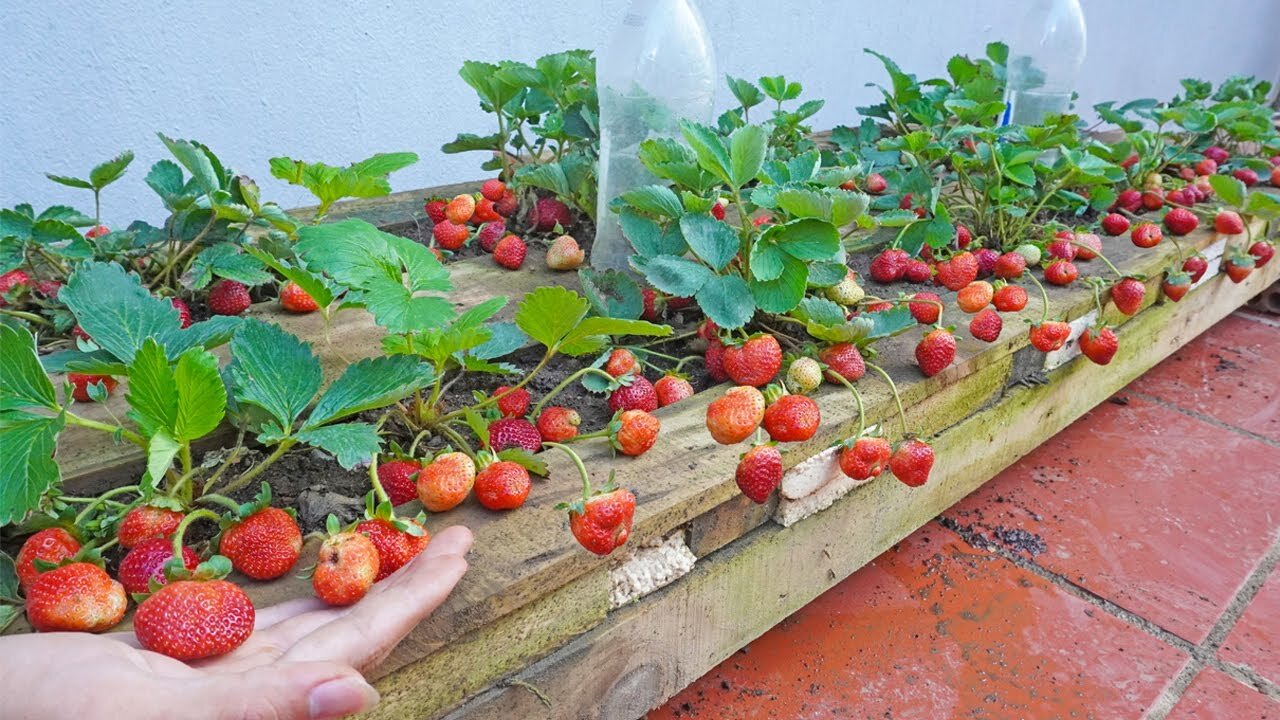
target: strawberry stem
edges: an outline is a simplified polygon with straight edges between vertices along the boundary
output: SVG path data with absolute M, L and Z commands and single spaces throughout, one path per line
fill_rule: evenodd
M 536 418 L 549 401 L 570 386 L 577 380 L 588 375 L 597 375 L 607 380 L 611 383 L 615 381 L 615 377 L 596 367 L 587 366 L 569 375 L 536 403 L 529 416 Z
M 240 504 L 228 497 L 218 494 L 205 494 L 198 500 L 202 502 L 208 501 L 222 506 L 234 512 L 238 512 L 240 508 Z
M 221 521 L 221 516 L 211 510 L 205 509 L 199 509 L 185 515 L 172 537 L 172 557 L 181 559 L 183 555 L 182 552 L 184 535 L 188 527 L 197 520 L 204 518 L 216 521 Z
M 87 506 L 75 517 L 73 524 L 78 527 L 82 525 L 83 521 L 100 505 L 106 502 L 109 498 L 126 493 L 139 491 L 139 486 L 135 485 L 117 487 L 91 500 Z M 67 501 L 74 501 L 79 498 L 71 498 L 63 497 L 62 500 Z
M 854 385 L 841 375 L 832 372 L 832 377 L 836 378 L 837 381 L 851 391 L 855 398 L 858 409 L 858 430 L 855 437 L 861 437 L 865 430 L 865 408 L 864 401 L 860 393 Z
M 389 503 L 390 499 L 378 476 L 377 470 L 378 466 L 378 455 L 375 453 L 369 466 L 369 476 L 378 504 Z
M 867 367 L 879 373 L 889 385 L 896 404 L 904 437 L 909 434 L 904 408 L 896 385 L 890 376 L 884 369 L 873 363 L 865 363 Z
M 1048 320 L 1049 302 L 1047 292 L 1043 284 L 1038 281 L 1032 273 L 1028 272 L 1024 275 L 1033 282 L 1039 289 L 1043 302 L 1043 308 L 1042 317 L 1040 323 L 1042 324 Z
M 583 462 L 576 452 L 567 446 L 559 443 L 551 442 L 543 442 L 546 447 L 556 448 L 567 454 L 570 458 L 579 472 L 583 483 L 583 496 L 584 502 L 589 500 L 591 496 L 591 489 L 588 472 Z
M 1088 250 L 1092 252 L 1108 266 L 1113 273 L 1120 277 L 1124 277 L 1124 274 L 1101 252 L 1091 247 L 1078 242 L 1072 241 L 1070 244 L 1075 247 Z

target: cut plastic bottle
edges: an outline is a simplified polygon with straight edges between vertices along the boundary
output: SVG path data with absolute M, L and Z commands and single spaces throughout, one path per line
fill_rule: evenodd
M 1019 27 L 1010 39 L 1006 108 L 1002 124 L 1039 125 L 1048 115 L 1069 113 L 1072 97 L 1086 53 L 1086 28 L 1079 0 L 1033 0 Z
M 717 74 L 713 48 L 703 20 L 692 0 L 633 0 L 612 40 L 599 55 L 597 73 L 600 107 L 600 136 L 599 189 L 596 238 L 591 253 L 591 264 L 597 269 L 627 269 L 633 251 L 609 205 L 612 200 L 628 190 L 658 182 L 638 161 L 640 142 L 650 138 L 679 136 L 678 119 L 711 123 Z

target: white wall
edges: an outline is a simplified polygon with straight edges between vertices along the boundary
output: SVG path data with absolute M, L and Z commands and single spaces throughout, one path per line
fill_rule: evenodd
M 437 0 L 430 2 L 240 2 L 196 3 L 150 0 L 127 3 L 102 0 L 6 0 L 0 3 L 0 103 L 0 208 L 28 200 L 39 206 L 65 202 L 89 209 L 88 195 L 47 182 L 42 172 L 84 174 L 96 162 L 130 148 L 139 156 L 127 177 L 107 191 L 103 215 L 112 223 L 163 216 L 158 203 L 142 180 L 151 163 L 166 155 L 153 131 L 202 140 L 238 171 L 256 177 L 265 195 L 289 206 L 306 203 L 306 193 L 270 179 L 266 159 L 277 154 L 344 164 L 381 150 L 415 150 L 424 160 L 392 178 L 401 190 L 478 177 L 478 155 L 444 156 L 438 147 L 459 131 L 490 132 L 472 92 L 455 74 L 463 59 L 528 58 L 567 47 L 599 47 L 620 17 L 629 0 L 524 0 L 508 3 Z M 782 73 L 804 82 L 807 96 L 828 99 L 816 128 L 857 121 L 852 107 L 875 100 L 875 91 L 864 84 L 884 79 L 877 61 L 861 52 L 863 46 L 880 49 L 920 76 L 941 75 L 946 58 L 958 51 L 980 54 L 985 43 L 1001 37 L 1002 22 L 1019 16 L 1020 0 L 850 0 L 699 0 L 717 49 L 720 71 L 746 77 Z M 1280 2 L 1270 0 L 1083 0 L 1091 41 L 1080 90 L 1084 105 L 1111 98 L 1169 97 L 1185 75 L 1217 80 L 1234 73 L 1274 78 L 1280 71 Z

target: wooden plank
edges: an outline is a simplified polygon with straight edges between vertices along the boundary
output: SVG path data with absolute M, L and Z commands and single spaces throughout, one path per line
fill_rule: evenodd
M 1190 303 L 1160 302 L 1120 328 L 1122 350 L 1110 366 L 1100 367 L 1080 357 L 1054 373 L 1051 385 L 1011 389 L 1003 401 L 955 425 L 933 441 L 940 461 L 926 487 L 912 489 L 885 477 L 859 488 L 827 510 L 786 529 L 768 523 L 704 560 L 682 582 L 612 614 L 607 622 L 514 677 L 539 689 L 554 703 L 550 710 L 523 687 L 498 686 L 448 716 L 452 720 L 484 720 L 490 718 L 636 718 L 670 697 L 732 653 L 915 530 L 1212 325 L 1280 277 L 1280 267 L 1271 266 L 1238 286 L 1224 280 L 1205 288 Z

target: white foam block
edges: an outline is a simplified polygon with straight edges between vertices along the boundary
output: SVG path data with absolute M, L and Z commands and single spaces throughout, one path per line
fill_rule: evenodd
M 693 569 L 696 558 L 685 542 L 683 532 L 676 532 L 657 545 L 637 548 L 617 567 L 610 571 L 611 588 L 610 593 L 610 609 L 616 609 L 641 598 L 673 582 Z
M 1071 333 L 1066 343 L 1061 349 L 1046 354 L 1044 372 L 1052 371 L 1081 355 L 1078 341 L 1084 330 L 1094 325 L 1098 318 L 1098 313 L 1095 309 L 1070 323 Z

